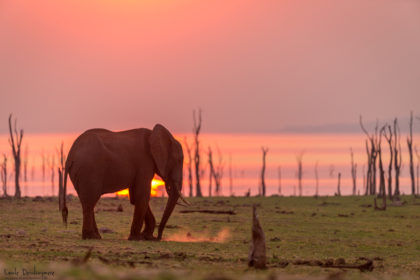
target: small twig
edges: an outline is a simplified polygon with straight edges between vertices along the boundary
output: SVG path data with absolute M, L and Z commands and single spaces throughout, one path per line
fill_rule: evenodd
M 87 263 L 88 260 L 91 256 L 91 252 L 92 254 L 93 247 L 90 247 L 83 258 L 84 259 L 76 258 L 72 260 L 73 265 L 78 265 Z
M 109 260 L 104 257 L 100 256 L 98 256 L 98 259 L 104 263 L 104 264 L 108 264 L 111 262 Z
M 91 255 L 91 253 L 93 249 L 93 247 L 90 247 L 84 257 L 82 261 L 82 263 L 86 263 L 90 257 Z

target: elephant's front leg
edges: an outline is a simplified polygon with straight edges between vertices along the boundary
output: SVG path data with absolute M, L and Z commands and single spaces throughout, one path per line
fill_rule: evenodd
M 150 188 L 151 179 L 150 182 L 146 184 L 141 184 L 140 187 L 136 186 L 135 192 L 134 203 L 135 207 L 133 217 L 130 234 L 128 240 L 140 240 L 144 238 L 142 238 L 141 229 L 143 225 L 146 215 L 148 208 L 148 204 L 150 197 Z
M 130 235 L 128 239 L 129 240 L 139 240 L 143 239 L 141 233 L 141 229 L 143 225 L 147 209 L 147 201 L 143 201 L 145 200 L 143 198 L 140 202 L 136 200 L 134 213 L 131 228 Z
M 157 240 L 153 235 L 154 230 L 156 225 L 156 221 L 149 204 L 145 217 L 145 227 L 142 233 L 141 234 L 143 239 L 148 240 Z

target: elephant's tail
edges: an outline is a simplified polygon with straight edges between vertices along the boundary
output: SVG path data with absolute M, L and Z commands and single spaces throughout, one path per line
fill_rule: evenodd
M 64 173 L 63 178 L 63 199 L 62 212 L 62 216 L 63 222 L 66 226 L 67 227 L 68 209 L 66 203 L 67 183 L 68 171 L 66 167 Z
M 67 183 L 68 173 L 70 169 L 72 161 L 67 160 L 65 165 L 64 172 L 65 173 L 61 173 L 62 175 L 63 188 L 62 195 L 61 199 L 62 203 L 61 209 L 63 222 L 66 226 L 67 227 L 68 212 L 67 203 L 66 205 L 67 187 Z

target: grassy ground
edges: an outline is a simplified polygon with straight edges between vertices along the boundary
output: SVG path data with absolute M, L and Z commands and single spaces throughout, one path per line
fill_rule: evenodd
M 54 276 L 43 275 L 49 279 L 89 279 L 93 277 L 104 279 L 122 278 L 129 279 L 237 279 L 275 279 L 279 277 L 290 279 L 310 278 L 315 279 L 380 279 L 420 279 L 420 200 L 412 197 L 402 197 L 408 203 L 400 207 L 391 206 L 385 211 L 372 210 L 373 197 L 282 197 L 216 198 L 189 198 L 190 209 L 234 210 L 235 215 L 221 214 L 179 213 L 187 208 L 177 206 L 164 232 L 164 237 L 204 237 L 212 239 L 221 231 L 229 231 L 230 235 L 225 242 L 127 241 L 134 207 L 125 199 L 102 198 L 96 208 L 96 219 L 99 227 L 111 232 L 102 233 L 102 240 L 81 240 L 81 207 L 77 197 L 69 202 L 69 228 L 63 226 L 56 199 L 43 199 L 34 202 L 32 198 L 18 200 L 0 199 L 0 277 L 12 279 L 14 269 L 22 276 L 23 270 L 43 272 L 54 272 Z M 247 268 L 247 257 L 251 236 L 251 208 L 254 203 L 259 205 L 258 212 L 266 237 L 269 268 L 263 272 Z M 303 260 L 336 260 L 342 257 L 346 263 L 363 263 L 363 258 L 375 260 L 373 272 L 362 272 L 358 270 L 330 268 L 291 264 Z M 159 221 L 166 201 L 162 198 L 152 198 L 151 205 L 154 213 Z M 91 246 L 93 248 L 89 259 L 83 264 L 83 259 Z M 115 211 L 121 203 L 124 212 Z

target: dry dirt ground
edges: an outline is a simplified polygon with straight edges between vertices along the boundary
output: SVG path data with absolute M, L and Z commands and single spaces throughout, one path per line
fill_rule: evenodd
M 420 200 L 410 196 L 402 197 L 406 203 L 401 206 L 389 206 L 386 211 L 374 211 L 373 206 L 373 197 L 234 197 L 188 198 L 192 206 L 186 207 L 177 206 L 164 232 L 164 240 L 159 242 L 147 241 L 128 241 L 133 208 L 127 199 L 102 198 L 96 208 L 96 218 L 103 240 L 81 240 L 81 206 L 76 196 L 69 200 L 69 223 L 67 229 L 62 223 L 56 198 L 25 198 L 20 200 L 0 199 L 0 278 L 17 279 L 12 277 L 45 277 L 42 279 L 116 279 L 351 279 L 420 279 Z M 266 270 L 258 271 L 247 266 L 247 256 L 251 240 L 252 204 L 257 204 L 259 219 L 265 233 L 268 266 Z M 152 198 L 151 207 L 159 222 L 166 202 L 166 198 Z M 371 262 L 366 269 L 342 268 L 362 265 Z

